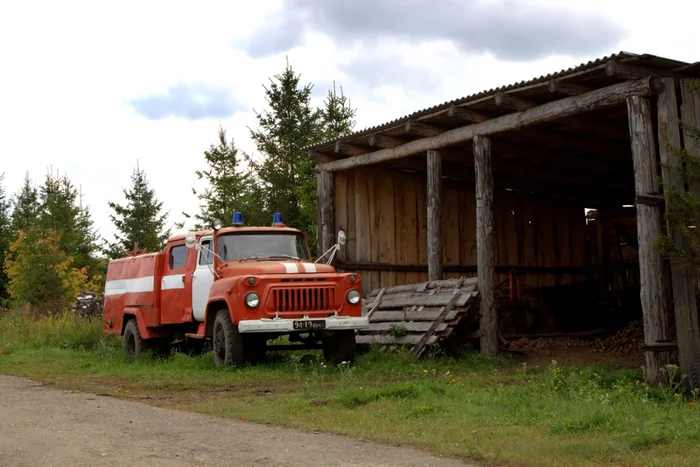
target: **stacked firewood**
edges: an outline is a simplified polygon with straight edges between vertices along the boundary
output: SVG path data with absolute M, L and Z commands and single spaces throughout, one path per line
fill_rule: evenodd
M 542 337 L 533 339 L 527 338 L 521 338 L 510 342 L 508 348 L 512 350 L 526 351 L 541 350 L 562 350 L 570 348 L 588 348 L 594 353 L 604 352 L 605 353 L 613 353 L 632 354 L 641 352 L 641 346 L 644 341 L 644 332 L 641 320 L 631 322 L 624 328 L 612 335 L 604 338 L 588 339 L 565 337 Z
M 103 311 L 103 298 L 93 291 L 83 290 L 76 298 L 76 302 L 72 309 L 73 313 L 82 318 L 88 319 L 93 318 L 101 318 Z

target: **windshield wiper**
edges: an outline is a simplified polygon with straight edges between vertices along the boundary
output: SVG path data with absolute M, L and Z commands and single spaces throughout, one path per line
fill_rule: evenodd
M 256 260 L 263 259 L 257 256 L 251 256 L 249 257 L 244 257 L 239 259 L 238 261 L 252 260 Z
M 279 254 L 281 255 L 274 255 L 267 257 L 271 259 L 277 258 L 281 258 L 297 260 L 301 260 L 301 258 L 294 256 L 283 254 Z

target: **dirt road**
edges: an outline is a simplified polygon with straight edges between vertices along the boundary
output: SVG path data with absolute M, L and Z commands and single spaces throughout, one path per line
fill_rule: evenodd
M 425 466 L 448 467 L 469 465 L 457 461 L 440 458 L 416 450 L 384 446 L 346 438 L 229 420 L 198 414 L 167 409 L 91 394 L 60 390 L 19 378 L 0 375 L 0 466 L 193 466 L 322 466 L 355 467 Z

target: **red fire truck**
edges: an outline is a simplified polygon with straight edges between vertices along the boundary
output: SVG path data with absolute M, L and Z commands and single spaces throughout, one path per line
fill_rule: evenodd
M 103 320 L 106 333 L 122 335 L 124 350 L 128 358 L 135 358 L 145 350 L 162 351 L 178 338 L 196 342 L 210 341 L 216 365 L 226 365 L 260 361 L 267 349 L 323 348 L 325 359 L 333 364 L 352 361 L 355 353 L 355 330 L 368 328 L 368 320 L 361 313 L 361 278 L 355 273 L 337 273 L 331 265 L 320 262 L 321 258 L 332 258 L 344 242 L 344 233 L 339 231 L 339 242 L 315 262 L 312 262 L 305 236 L 298 230 L 284 226 L 280 214 L 275 214 L 272 227 L 244 227 L 241 214 L 236 212 L 232 226 L 222 228 L 221 221 L 213 221 L 211 229 L 172 237 L 168 240 L 165 251 L 156 253 L 133 252 L 123 258 L 110 261 L 107 269 Z M 268 346 L 268 341 L 288 334 L 290 344 Z

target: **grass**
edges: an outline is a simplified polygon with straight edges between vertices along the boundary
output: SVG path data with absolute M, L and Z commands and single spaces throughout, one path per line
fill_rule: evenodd
M 326 367 L 315 352 L 273 355 L 270 363 L 261 366 L 224 369 L 214 367 L 211 354 L 194 357 L 176 353 L 166 360 L 154 361 L 147 358 L 130 364 L 124 361 L 118 338 L 103 336 L 100 322 L 87 324 L 69 315 L 33 320 L 17 312 L 0 315 L 0 372 L 40 380 L 62 387 L 139 400 L 152 404 L 220 416 L 310 430 L 336 433 L 385 443 L 413 446 L 444 455 L 488 463 L 523 466 L 595 465 L 694 466 L 700 464 L 700 408 L 694 400 L 669 387 L 654 389 L 647 387 L 639 373 L 625 368 L 561 367 L 554 363 L 546 368 L 530 368 L 503 357 L 489 359 L 473 353 L 459 359 L 436 356 L 418 361 L 405 353 L 381 353 L 375 350 L 358 357 L 355 366 Z

